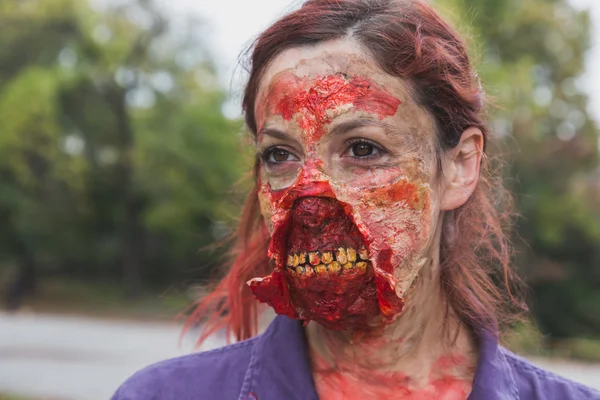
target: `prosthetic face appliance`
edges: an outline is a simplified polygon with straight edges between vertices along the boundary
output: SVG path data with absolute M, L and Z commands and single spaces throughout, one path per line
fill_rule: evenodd
M 257 298 L 273 307 L 277 313 L 305 321 L 314 320 L 331 329 L 367 329 L 384 324 L 402 313 L 408 295 L 428 257 L 435 217 L 431 184 L 434 168 L 433 125 L 430 118 L 412 99 L 406 84 L 383 72 L 356 49 L 347 50 L 342 53 L 321 53 L 308 50 L 288 50 L 276 59 L 263 78 L 256 109 L 258 129 L 257 144 L 261 160 L 259 178 L 259 201 L 271 238 L 268 254 L 274 268 L 270 275 L 253 279 L 247 282 Z

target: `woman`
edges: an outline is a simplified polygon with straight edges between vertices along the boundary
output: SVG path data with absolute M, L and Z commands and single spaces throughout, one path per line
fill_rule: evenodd
M 202 317 L 216 301 L 227 296 L 228 314 L 215 309 L 204 336 L 225 327 L 242 341 L 218 350 L 186 356 L 156 364 L 134 375 L 116 392 L 114 399 L 479 399 L 600 399 L 599 393 L 539 369 L 497 345 L 500 328 L 517 304 L 512 292 L 516 282 L 509 268 L 509 246 L 503 232 L 503 215 L 496 206 L 500 186 L 489 173 L 485 150 L 488 137 L 481 113 L 484 95 L 460 37 L 426 3 L 416 0 L 308 0 L 303 7 L 279 20 L 259 37 L 252 52 L 250 76 L 243 103 L 247 124 L 257 144 L 256 183 L 248 198 L 239 230 L 236 262 L 215 291 L 201 302 L 195 315 Z M 256 336 L 257 303 L 252 295 L 280 314 L 262 335 Z

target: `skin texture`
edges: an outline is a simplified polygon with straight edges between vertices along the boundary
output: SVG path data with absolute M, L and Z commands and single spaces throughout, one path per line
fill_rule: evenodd
M 259 194 L 261 209 L 271 237 L 269 253 L 274 269 L 270 275 L 253 279 L 248 283 L 258 299 L 271 305 L 277 313 L 304 320 L 311 353 L 311 363 L 317 389 L 321 399 L 350 399 L 354 398 L 465 399 L 469 394 L 477 356 L 473 340 L 448 310 L 439 282 L 439 246 L 443 211 L 458 207 L 468 199 L 476 184 L 483 139 L 480 131 L 467 130 L 457 148 L 441 159 L 445 179 L 441 179 L 437 170 L 435 125 L 430 115 L 413 101 L 409 84 L 383 72 L 357 44 L 347 39 L 311 47 L 286 50 L 275 59 L 262 78 L 255 112 L 258 126 L 257 149 L 260 155 Z M 452 338 L 445 337 L 443 332 L 455 332 Z

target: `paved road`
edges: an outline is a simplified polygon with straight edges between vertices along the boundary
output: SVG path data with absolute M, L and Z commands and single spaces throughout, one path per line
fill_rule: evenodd
M 135 371 L 150 363 L 191 352 L 193 347 L 190 340 L 179 343 L 180 326 L 174 324 L 114 321 L 47 315 L 10 315 L 0 313 L 0 392 L 10 392 L 29 395 L 42 399 L 105 400 L 109 398 L 118 385 Z M 549 362 L 545 360 L 536 360 L 539 364 L 558 373 L 600 389 L 600 365 L 587 365 L 565 362 Z M 220 346 L 224 341 L 224 337 L 216 337 L 205 348 Z

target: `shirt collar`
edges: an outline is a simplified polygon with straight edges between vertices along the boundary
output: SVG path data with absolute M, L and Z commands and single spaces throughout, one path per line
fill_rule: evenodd
M 318 400 L 318 398 L 309 364 L 306 338 L 301 323 L 284 316 L 277 316 L 264 333 L 257 338 L 243 384 L 239 400 L 278 400 L 283 399 Z M 516 382 L 512 369 L 508 363 L 495 335 L 490 333 L 484 333 L 479 336 L 479 359 L 471 393 L 467 400 L 518 400 L 518 395 Z
M 318 400 L 318 398 L 309 364 L 306 338 L 300 322 L 281 315 L 275 318 L 264 333 L 257 338 L 242 388 L 239 400 L 279 400 L 283 399 Z
M 516 400 L 519 398 L 517 386 L 513 371 L 508 362 L 501 347 L 498 344 L 497 335 L 489 332 L 485 332 L 478 337 L 479 343 L 479 359 L 473 383 L 472 391 L 467 400 Z

